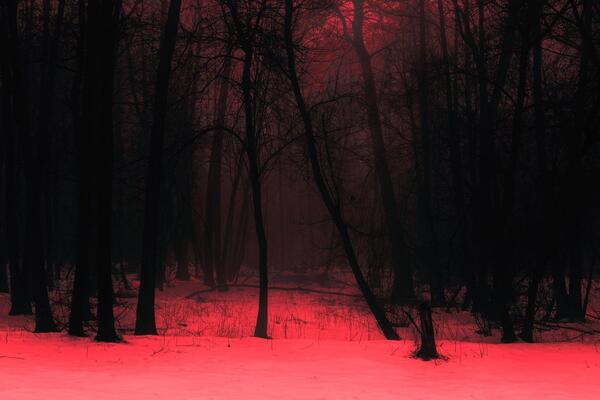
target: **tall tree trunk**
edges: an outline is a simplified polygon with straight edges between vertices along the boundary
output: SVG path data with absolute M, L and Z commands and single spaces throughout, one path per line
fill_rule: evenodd
M 427 73 L 426 57 L 427 25 L 425 9 L 425 0 L 419 0 L 419 42 L 417 69 L 418 98 L 420 123 L 422 164 L 423 174 L 420 183 L 420 192 L 418 204 L 420 219 L 420 224 L 421 231 L 419 259 L 427 274 L 430 288 L 431 302 L 432 306 L 441 306 L 444 302 L 444 294 L 441 263 L 436 263 L 435 256 L 437 254 L 434 223 L 432 211 L 434 162 L 433 139 L 430 127 L 429 102 L 429 89 Z
M 51 0 L 44 0 L 43 15 L 44 24 L 40 94 L 39 121 L 40 148 L 45 150 L 40 152 L 40 162 L 43 170 L 49 171 L 49 175 L 42 182 L 43 209 L 45 214 L 45 218 L 46 264 L 48 284 L 53 285 L 56 266 L 56 237 L 54 233 L 57 221 L 56 214 L 56 161 L 52 156 L 55 132 L 53 120 L 54 112 L 54 92 L 56 69 L 56 59 L 58 55 L 59 42 L 61 37 L 65 6 L 65 0 L 58 0 L 56 15 L 54 19 L 54 31 L 50 32 Z
M 255 118 L 255 100 L 253 90 L 252 71 L 253 67 L 254 53 L 252 38 L 254 34 L 248 31 L 251 27 L 246 25 L 239 13 L 238 2 L 234 0 L 228 0 L 228 6 L 236 32 L 238 41 L 243 54 L 242 80 L 241 84 L 245 126 L 245 148 L 248 161 L 250 186 L 253 203 L 254 222 L 258 246 L 259 286 L 259 301 L 257 319 L 254 333 L 254 337 L 268 338 L 268 247 L 263 215 L 262 194 L 262 177 L 259 157 L 260 151 L 260 145 Z M 261 10 L 257 15 L 261 15 L 267 2 L 261 2 Z
M 104 0 L 98 4 L 92 1 L 88 5 L 87 20 L 90 28 L 88 38 L 88 56 L 95 51 L 97 58 L 97 76 L 88 76 L 87 78 L 96 80 L 97 89 L 96 108 L 94 114 L 94 122 L 97 127 L 93 130 L 95 142 L 94 173 L 97 192 L 97 253 L 98 329 L 95 340 L 106 342 L 114 342 L 120 340 L 115 329 L 114 315 L 113 311 L 114 297 L 112 281 L 111 233 L 112 229 L 113 156 L 113 98 L 115 59 L 118 23 L 121 10 L 121 0 Z
M 52 332 L 56 330 L 50 307 L 47 288 L 44 253 L 44 245 L 41 220 L 42 196 L 42 174 L 47 171 L 42 154 L 42 149 L 46 150 L 48 131 L 47 126 L 50 122 L 50 114 L 41 113 L 44 118 L 40 121 L 42 126 L 36 136 L 29 122 L 29 110 L 27 110 L 27 100 L 20 95 L 16 95 L 14 100 L 15 114 L 18 119 L 17 124 L 20 128 L 23 138 L 22 142 L 25 164 L 25 176 L 27 180 L 26 213 L 26 226 L 23 261 L 24 269 L 30 273 L 32 296 L 35 307 L 35 332 Z M 49 43 L 50 5 L 49 1 L 45 0 L 43 13 L 44 25 L 42 57 L 45 69 L 49 67 L 48 47 Z M 51 91 L 52 87 L 49 75 L 43 72 L 41 84 L 41 91 Z M 16 81 L 17 92 L 25 93 L 25 89 Z M 51 93 L 47 93 L 48 98 L 43 100 L 51 102 Z M 41 103 L 40 108 L 46 110 L 46 105 Z
M 494 269 L 492 262 L 495 258 L 495 247 L 498 225 L 498 221 L 501 211 L 495 200 L 499 197 L 497 193 L 497 168 L 496 145 L 494 138 L 496 119 L 498 108 L 506 82 L 511 59 L 513 55 L 518 2 L 511 0 L 508 6 L 508 13 L 503 23 L 501 51 L 498 59 L 493 88 L 490 95 L 488 91 L 489 72 L 488 74 L 485 20 L 486 10 L 484 0 L 478 0 L 479 34 L 479 53 L 475 55 L 479 81 L 480 103 L 480 119 L 478 128 L 479 144 L 478 180 L 476 184 L 475 205 L 474 210 L 478 228 L 478 261 L 480 266 L 478 279 L 480 308 L 488 315 L 494 314 L 489 296 L 488 278 L 490 270 Z
M 257 319 L 254 336 L 262 338 L 268 338 L 267 330 L 268 326 L 268 262 L 267 257 L 268 253 L 262 206 L 262 198 L 261 175 L 259 164 L 259 145 L 254 122 L 254 102 L 252 92 L 252 85 L 251 76 L 253 57 L 253 49 L 249 46 L 244 47 L 244 61 L 242 79 L 242 85 L 245 121 L 246 139 L 246 151 L 248 159 L 250 186 L 252 195 L 254 222 L 258 244 L 259 264 L 259 305 Z
M 241 267 L 245 257 L 247 242 L 250 201 L 249 197 L 250 187 L 249 181 L 244 183 L 244 187 L 242 190 L 242 200 L 239 221 L 237 225 L 237 231 L 232 236 L 232 243 L 231 260 L 228 269 L 228 279 L 235 281 L 239 275 Z
M 528 296 L 525 317 L 520 337 L 527 342 L 533 342 L 533 328 L 535 319 L 538 289 L 545 271 L 552 246 L 550 240 L 553 235 L 550 233 L 552 216 L 551 209 L 552 195 L 548 179 L 547 167 L 545 117 L 543 98 L 542 65 L 542 47 L 541 24 L 543 1 L 537 1 L 533 3 L 532 18 L 532 76 L 536 149 L 536 157 L 538 180 L 537 190 L 539 204 L 538 228 L 535 249 L 536 257 L 534 266 L 529 272 Z
M 447 123 L 448 137 L 450 150 L 451 174 L 452 187 L 454 199 L 458 233 L 458 251 L 463 254 L 458 258 L 455 265 L 468 264 L 469 260 L 469 253 L 467 234 L 466 212 L 463 179 L 461 145 L 461 139 L 459 133 L 459 129 L 455 112 L 458 94 L 455 90 L 456 82 L 453 83 L 450 68 L 450 59 L 447 40 L 446 19 L 443 0 L 437 0 L 437 5 L 439 17 L 440 35 L 440 41 L 442 52 L 444 73 L 445 95 L 448 122 Z M 458 43 L 456 46 L 458 52 Z
M 60 2 L 55 27 L 55 37 L 51 38 L 50 28 L 51 4 L 50 0 L 44 0 L 43 7 L 43 34 L 40 97 L 39 130 L 36 138 L 32 135 L 29 145 L 27 174 L 30 185 L 27 201 L 28 205 L 26 243 L 24 262 L 30 264 L 29 268 L 34 273 L 32 277 L 33 296 L 36 309 L 35 312 L 36 332 L 52 332 L 56 330 L 49 303 L 47 285 L 47 275 L 44 266 L 44 244 L 42 228 L 42 174 L 48 171 L 49 160 L 47 154 L 51 140 L 53 108 L 53 96 L 56 54 L 58 37 L 62 22 L 62 16 L 64 9 L 64 1 Z M 48 176 L 43 181 L 48 182 Z
M 11 43 L 9 45 L 11 60 L 13 64 L 13 109 L 16 129 L 21 137 L 20 145 L 25 165 L 25 176 L 27 180 L 26 191 L 26 212 L 23 268 L 30 280 L 30 287 L 35 307 L 35 332 L 50 332 L 56 330 L 49 303 L 44 264 L 44 253 L 41 220 L 41 174 L 45 169 L 39 169 L 41 138 L 33 132 L 30 122 L 30 115 L 24 82 L 23 70 L 20 65 L 21 49 L 17 25 L 17 1 L 10 1 L 7 7 L 8 14 Z
M 214 286 L 214 278 L 211 272 L 216 271 L 217 283 L 220 290 L 227 290 L 227 283 L 225 267 L 221 254 L 222 241 L 221 228 L 221 177 L 223 150 L 223 142 L 224 132 L 220 129 L 214 132 L 210 158 L 206 193 L 205 228 L 204 234 L 205 248 L 204 254 L 206 271 L 212 275 L 203 277 L 206 285 Z M 217 103 L 215 126 L 220 127 L 224 125 L 227 108 L 227 103 L 232 62 L 229 53 L 225 59 Z
M 9 269 L 11 304 L 9 315 L 31 315 L 32 311 L 26 277 L 20 263 L 20 238 L 18 217 L 19 213 L 18 193 L 20 192 L 18 160 L 16 156 L 20 147 L 17 132 L 17 127 L 15 119 L 16 112 L 13 101 L 17 87 L 16 81 L 20 70 L 18 63 L 18 48 L 16 44 L 16 39 L 17 28 L 16 23 L 17 5 L 15 1 L 0 2 L 0 43 L 6 51 L 1 61 L 3 90 L 2 91 L 2 101 L 3 111 L 2 128 L 4 132 L 6 157 L 4 170 L 6 183 L 5 197 L 6 205 L 6 220 L 7 254 Z
M 510 163 L 504 177 L 504 188 L 497 233 L 498 234 L 496 254 L 494 269 L 494 297 L 502 327 L 502 342 L 508 342 L 516 341 L 510 310 L 513 294 L 512 284 L 514 264 L 514 208 L 518 163 L 521 151 L 523 115 L 527 81 L 529 54 L 529 35 L 526 27 L 522 31 L 518 73 L 517 96 L 514 113 L 511 142 Z
M 0 246 L 0 293 L 9 293 L 8 271 L 6 253 L 6 230 L 4 225 L 5 221 L 5 213 L 4 201 L 6 197 L 5 194 L 5 177 L 4 173 L 5 147 L 5 124 L 4 120 L 8 118 L 5 114 L 5 107 L 2 106 L 5 98 L 4 92 L 6 89 L 3 83 L 3 73 L 4 68 L 0 61 L 0 243 L 2 243 Z M 3 46 L 2 32 L 0 32 L 0 48 L 4 47 Z M 0 22 L 2 21 L 1 12 L 0 10 Z
M 583 159 L 586 151 L 587 131 L 586 121 L 588 120 L 590 92 L 590 81 L 593 77 L 592 46 L 588 43 L 587 32 L 592 32 L 593 26 L 593 0 L 584 0 L 582 6 L 580 17 L 582 28 L 582 37 L 580 43 L 580 57 L 577 87 L 575 95 L 573 126 L 571 131 L 565 133 L 568 152 L 566 173 L 562 187 L 563 206 L 566 212 L 563 230 L 566 234 L 568 267 L 569 273 L 568 312 L 571 320 L 577 321 L 584 320 L 582 301 L 582 261 L 581 234 L 583 215 L 581 207 L 581 200 L 584 196 Z M 573 3 L 572 7 L 576 7 Z
M 91 197 L 92 187 L 92 168 L 91 161 L 92 147 L 90 131 L 91 103 L 91 80 L 86 79 L 83 94 L 82 89 L 84 75 L 92 73 L 90 60 L 84 61 L 87 38 L 87 31 L 85 3 L 79 0 L 78 9 L 79 35 L 77 39 L 77 68 L 73 82 L 71 103 L 74 134 L 76 141 L 78 172 L 77 220 L 76 225 L 77 237 L 76 242 L 75 271 L 70 311 L 68 333 L 72 336 L 85 336 L 83 321 L 91 319 L 89 298 L 90 270 L 92 265 L 92 201 Z
M 233 262 L 232 251 L 235 249 L 234 244 L 234 235 L 233 222 L 236 211 L 236 202 L 241 180 L 243 167 L 242 160 L 243 162 L 243 152 L 241 152 L 236 163 L 236 169 L 229 198 L 229 202 L 223 238 L 223 245 L 222 252 L 220 256 L 224 268 L 227 275 L 226 278 L 230 281 L 232 274 L 232 268 Z
M 142 266 L 140 287 L 136 315 L 136 322 L 135 335 L 157 334 L 154 309 L 157 254 L 157 242 L 162 180 L 163 148 L 165 125 L 167 110 L 167 102 L 172 60 L 174 51 L 181 8 L 181 0 L 171 0 L 166 23 L 161 43 L 159 65 L 157 71 L 151 139 L 150 159 L 146 177 L 146 196 L 144 218 L 144 229 L 142 249 Z

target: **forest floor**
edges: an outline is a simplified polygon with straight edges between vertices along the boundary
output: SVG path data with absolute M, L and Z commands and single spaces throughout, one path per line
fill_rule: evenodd
M 416 333 L 412 327 L 399 328 L 401 341 L 384 341 L 357 292 L 348 279 L 313 279 L 304 274 L 286 276 L 274 274 L 269 284 L 280 289 L 270 291 L 269 330 L 272 340 L 251 338 L 256 316 L 257 290 L 251 277 L 241 279 L 242 286 L 232 287 L 228 292 L 208 291 L 199 281 L 173 282 L 157 295 L 157 321 L 161 335 L 153 337 L 136 337 L 132 335 L 135 300 L 127 290 L 120 289 L 116 313 L 119 330 L 124 336 L 124 343 L 103 345 L 86 338 L 70 338 L 63 333 L 34 335 L 32 317 L 7 317 L 9 297 L 0 293 L 0 399 L 232 399 L 240 400 L 265 399 L 379 399 L 600 399 L 600 335 L 591 333 L 600 330 L 600 308 L 591 303 L 589 322 L 584 324 L 549 323 L 535 335 L 539 343 L 499 344 L 498 332 L 493 328 L 491 337 L 478 335 L 479 323 L 467 312 L 435 310 L 434 315 L 439 350 L 445 358 L 431 363 L 413 359 Z M 67 291 L 57 290 L 52 293 L 56 316 L 60 323 L 66 320 Z M 600 297 L 599 287 L 593 287 L 594 299 Z

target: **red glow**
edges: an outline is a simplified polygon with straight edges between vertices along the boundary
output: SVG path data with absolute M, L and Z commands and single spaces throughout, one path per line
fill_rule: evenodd
M 475 325 L 468 312 L 455 316 L 441 312 L 435 316 L 441 339 L 438 347 L 447 360 L 427 363 L 412 358 L 414 332 L 409 329 L 400 329 L 403 340 L 397 343 L 383 340 L 361 302 L 354 298 L 296 292 L 272 291 L 270 329 L 275 339 L 266 341 L 249 337 L 256 311 L 256 290 L 234 289 L 228 293 L 202 293 L 185 300 L 198 284 L 193 281 L 179 284 L 159 294 L 157 314 L 162 336 L 141 338 L 127 335 L 123 344 L 100 344 L 84 339 L 69 338 L 62 333 L 40 336 L 7 326 L 5 295 L 0 295 L 0 370 L 2 399 L 132 399 L 208 398 L 213 399 L 360 399 L 395 400 L 400 398 L 495 399 L 596 399 L 600 397 L 600 353 L 594 344 L 578 343 L 528 344 L 501 345 L 494 336 L 481 343 L 473 333 Z M 132 329 L 133 315 L 125 314 L 120 321 L 121 329 Z M 20 323 L 31 327 L 31 321 L 24 319 Z M 355 293 L 352 287 L 346 293 Z

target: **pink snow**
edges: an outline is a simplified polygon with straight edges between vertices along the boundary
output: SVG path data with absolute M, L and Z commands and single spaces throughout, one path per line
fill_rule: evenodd
M 440 346 L 448 361 L 424 362 L 410 358 L 413 342 L 366 341 L 362 342 L 334 341 L 238 339 L 199 337 L 127 337 L 127 344 L 98 344 L 85 339 L 70 339 L 61 334 L 39 336 L 22 332 L 3 332 L 0 336 L 0 399 L 8 399 L 181 399 L 279 399 L 376 399 L 381 400 L 396 399 L 600 399 L 600 347 L 592 344 L 516 344 L 510 345 L 442 342 Z
M 115 309 L 119 331 L 125 335 L 125 343 L 100 345 L 89 338 L 70 338 L 63 333 L 40 335 L 32 334 L 32 317 L 8 317 L 9 295 L 0 294 L 0 400 L 185 399 L 279 400 L 410 399 L 553 399 L 600 400 L 600 343 L 597 335 L 581 335 L 581 329 L 599 329 L 599 319 L 567 329 L 538 332 L 535 338 L 546 343 L 500 345 L 497 331 L 490 337 L 476 336 L 477 323 L 469 313 L 435 311 L 434 320 L 439 348 L 446 360 L 424 362 L 410 357 L 416 345 L 413 328 L 397 328 L 403 340 L 394 342 L 383 340 L 363 300 L 349 295 L 359 294 L 348 277 L 324 286 L 301 282 L 292 284 L 345 295 L 274 290 L 270 292 L 269 331 L 274 340 L 250 338 L 256 316 L 257 290 L 250 288 L 233 288 L 228 292 L 193 293 L 203 288 L 199 281 L 176 282 L 157 295 L 157 320 L 160 336 L 136 337 L 131 335 L 134 323 L 135 297 L 121 297 Z M 67 289 L 53 292 L 56 319 L 64 323 L 67 317 Z M 275 276 L 272 284 L 282 286 L 294 281 L 288 276 L 278 280 Z M 593 315 L 600 315 L 598 304 L 592 304 Z

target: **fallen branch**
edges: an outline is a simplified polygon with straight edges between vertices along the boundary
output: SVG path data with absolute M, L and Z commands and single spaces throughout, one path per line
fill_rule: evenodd
M 269 290 L 282 291 L 296 291 L 312 293 L 328 295 L 340 296 L 352 298 L 362 298 L 362 295 L 348 293 L 334 292 L 323 290 L 313 289 L 301 287 L 291 287 L 269 286 Z M 191 299 L 196 296 L 200 294 L 212 292 L 220 288 L 216 286 L 211 288 L 201 290 L 193 292 L 184 297 L 187 299 Z M 259 289 L 259 285 L 245 284 L 229 284 L 228 287 L 244 288 L 248 288 Z
M 593 335 L 596 334 L 600 334 L 600 330 L 592 329 L 584 329 L 572 326 L 565 325 L 559 324 L 553 324 L 541 322 L 535 322 L 535 325 L 550 329 L 562 329 L 569 330 L 585 334 Z

